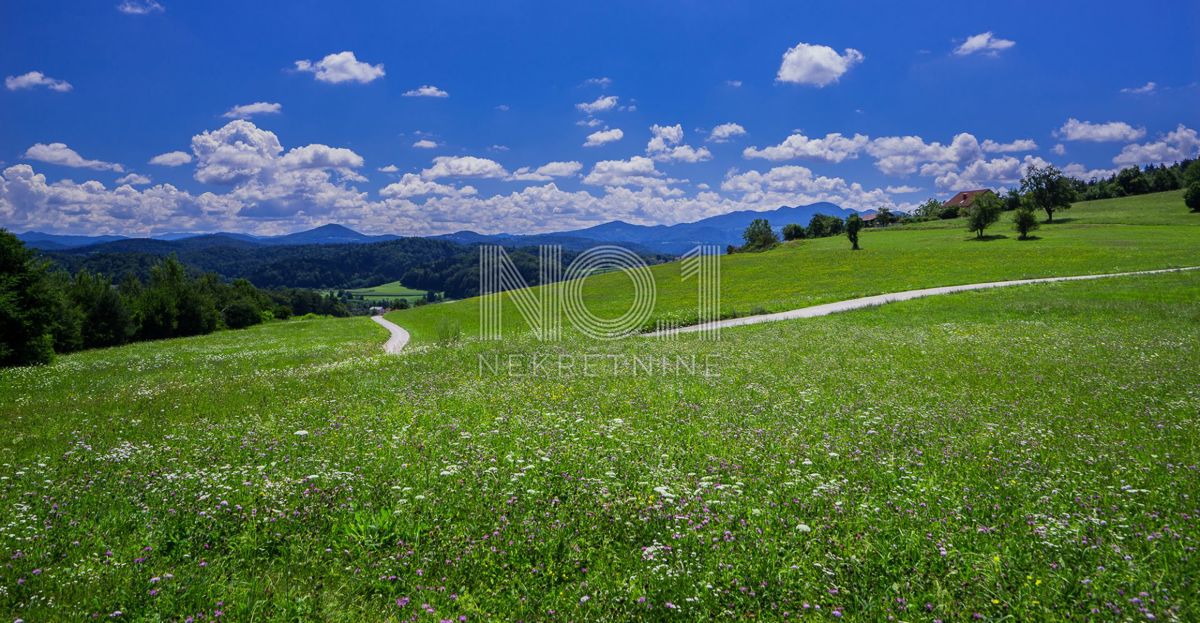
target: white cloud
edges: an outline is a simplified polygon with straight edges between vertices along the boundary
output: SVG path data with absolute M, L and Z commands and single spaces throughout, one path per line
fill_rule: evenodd
M 714 127 L 711 131 L 707 140 L 710 142 L 721 143 L 727 142 L 735 137 L 745 135 L 747 131 L 739 124 L 730 122 L 721 124 Z
M 1146 133 L 1145 128 L 1136 128 L 1124 122 L 1115 121 L 1102 123 L 1093 123 L 1070 118 L 1061 128 L 1055 132 L 1055 136 L 1065 141 L 1081 141 L 1100 142 L 1131 141 L 1141 139 Z
M 438 143 L 432 140 L 426 139 L 420 139 L 412 144 L 412 148 L 423 149 L 433 149 L 438 147 L 440 145 Z
M 989 31 L 968 37 L 965 41 L 954 50 L 955 55 L 963 56 L 978 53 L 995 56 L 1001 51 L 1009 49 L 1015 45 L 1015 41 L 995 37 L 991 31 Z
M 508 172 L 497 162 L 489 159 L 472 156 L 444 156 L 434 158 L 433 165 L 421 172 L 421 177 L 427 180 L 432 180 L 449 177 L 460 178 L 503 178 L 508 176 Z
M 602 89 L 605 89 L 612 85 L 613 81 L 607 77 L 598 77 L 594 78 L 590 78 L 584 81 L 583 85 L 598 86 Z
M 839 133 L 831 133 L 822 138 L 809 138 L 802 133 L 791 134 L 782 144 L 761 149 L 752 146 L 743 150 L 743 157 L 748 158 L 760 158 L 775 161 L 803 158 L 809 158 L 834 162 L 841 162 L 848 158 L 855 158 L 861 149 L 867 146 L 870 138 L 861 134 L 856 134 L 852 137 L 846 137 Z
M 1055 154 L 1060 156 L 1066 154 L 1066 149 L 1064 145 L 1059 143 L 1052 147 L 1051 151 Z
M 231 119 L 246 119 L 258 114 L 277 114 L 281 112 L 282 106 L 278 103 L 257 102 L 250 104 L 235 106 L 221 116 Z
M 601 112 L 605 112 L 614 109 L 618 103 L 618 97 L 613 95 L 602 96 L 591 102 L 579 103 L 575 105 L 576 109 L 587 114 L 593 114 Z
M 885 190 L 889 193 L 894 194 L 908 194 L 921 191 L 922 189 L 918 187 L 906 185 L 902 185 L 898 186 L 887 186 Z
M 936 175 L 935 184 L 940 188 L 954 190 L 1001 187 L 1014 187 L 1030 166 L 1045 166 L 1050 164 L 1039 157 L 1027 155 L 1022 161 L 1010 156 L 989 160 L 981 159 L 973 161 L 961 170 L 943 170 Z
M 866 57 L 856 49 L 848 48 L 841 55 L 829 46 L 799 43 L 785 52 L 776 79 L 781 82 L 808 84 L 823 87 L 835 82 L 853 66 L 862 62 Z
M 131 15 L 144 15 L 152 13 L 165 11 L 165 9 L 161 4 L 154 0 L 124 0 L 117 5 L 118 11 Z
M 62 143 L 55 143 L 47 144 L 37 143 L 26 150 L 23 157 L 27 159 L 74 168 L 86 168 L 98 170 L 107 170 L 117 172 L 123 172 L 123 167 L 119 164 L 83 158 L 80 154 Z
M 1015 140 L 1009 143 L 1000 143 L 986 138 L 981 145 L 983 151 L 989 153 L 1003 153 L 1029 151 L 1036 150 L 1038 147 L 1035 141 L 1031 139 L 1021 139 Z
M 115 180 L 115 183 L 120 184 L 127 184 L 135 186 L 140 185 L 147 185 L 151 183 L 151 178 L 132 172 Z
M 583 147 L 594 147 L 621 140 L 625 134 L 621 129 L 605 129 L 607 130 L 598 131 L 588 135 Z
M 385 75 L 383 64 L 372 65 L 368 63 L 358 61 L 354 53 L 350 51 L 344 51 L 339 53 L 326 55 L 322 60 L 315 63 L 308 60 L 295 61 L 296 70 L 313 74 L 318 81 L 336 84 L 346 82 L 369 83 Z
M 1176 129 L 1164 135 L 1160 135 L 1157 141 L 1140 144 L 1133 144 L 1125 146 L 1119 154 L 1113 158 L 1113 163 L 1121 166 L 1136 165 L 1142 165 L 1154 163 L 1168 163 L 1196 157 L 1200 151 L 1200 140 L 1196 131 L 1180 124 Z
M 26 89 L 31 89 L 35 87 L 45 87 L 53 91 L 60 92 L 68 92 L 73 89 L 72 85 L 64 80 L 58 80 L 45 75 L 41 72 L 37 71 L 32 71 L 18 76 L 8 76 L 5 80 L 5 85 L 7 89 L 12 91 Z
M 510 110 L 510 106 L 506 104 L 500 104 L 494 107 L 497 111 L 506 112 Z
M 1144 85 L 1139 87 L 1123 88 L 1119 91 L 1122 93 L 1129 94 L 1150 94 L 1156 91 L 1158 86 L 1154 81 L 1149 81 Z
M 172 151 L 157 155 L 150 159 L 149 164 L 162 166 L 175 167 L 192 162 L 192 156 L 186 152 L 180 151 Z
M 194 178 L 202 183 L 235 184 L 248 181 L 265 171 L 274 168 L 283 148 L 274 132 L 258 129 L 252 122 L 244 120 L 234 120 L 219 129 L 202 133 L 192 138 L 192 150 L 197 160 Z
M 730 172 L 720 186 L 722 190 L 741 194 L 741 201 L 759 205 L 800 205 L 828 201 L 857 210 L 872 209 L 884 206 L 895 207 L 895 203 L 880 189 L 867 190 L 857 183 L 848 183 L 843 178 L 820 176 L 814 176 L 810 168 L 794 165 L 785 165 L 770 169 L 766 172 L 750 171 L 744 173 Z
M 435 86 L 429 85 L 424 85 L 419 88 L 407 91 L 403 93 L 403 96 L 408 97 L 420 97 L 443 98 L 449 97 L 449 93 Z
M 399 171 L 399 168 L 393 164 L 390 164 L 383 167 L 376 169 L 380 172 L 391 174 L 389 173 L 395 173 Z
M 652 137 L 647 144 L 646 153 L 655 160 L 666 162 L 674 161 L 691 163 L 709 160 L 712 156 L 708 149 L 703 147 L 697 149 L 682 143 L 684 136 L 683 128 L 679 123 L 672 126 L 661 126 L 656 124 L 651 127 Z
M 577 161 L 558 161 L 548 163 L 537 168 L 523 167 L 514 171 L 510 178 L 514 181 L 549 181 L 556 177 L 572 177 L 578 174 L 583 165 Z
M 476 194 L 476 189 L 468 185 L 460 188 L 423 179 L 416 174 L 408 173 L 403 175 L 399 181 L 386 186 L 379 191 L 380 196 L 387 198 L 409 198 L 430 195 L 457 196 L 467 196 Z
M 927 172 L 933 170 L 926 167 L 930 163 L 939 163 L 944 170 L 952 170 L 956 164 L 961 165 L 982 157 L 983 151 L 977 139 L 969 133 L 960 133 L 954 137 L 949 146 L 936 142 L 928 143 L 918 136 L 896 136 L 875 138 L 866 147 L 866 151 L 876 159 L 876 167 L 887 175 L 907 175 L 915 172 L 924 165 Z
M 662 173 L 656 170 L 654 161 L 648 158 L 640 156 L 634 156 L 627 160 L 613 160 L 597 162 L 587 176 L 583 179 L 583 183 L 590 185 L 610 187 L 625 186 L 636 186 L 646 188 L 664 188 L 675 180 L 664 178 Z
M 1079 163 L 1071 163 L 1062 168 L 1063 173 L 1068 176 L 1079 180 L 1088 181 L 1095 179 L 1106 179 L 1111 177 L 1117 173 L 1120 169 L 1090 169 Z
M 362 167 L 364 163 L 363 158 L 351 150 L 344 148 L 336 148 L 321 144 L 312 144 L 292 149 L 279 160 L 280 166 L 287 169 L 322 169 L 326 168 L 341 169 L 350 169 Z

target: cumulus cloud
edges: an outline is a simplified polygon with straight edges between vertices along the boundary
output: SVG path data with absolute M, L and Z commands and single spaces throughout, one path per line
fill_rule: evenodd
M 989 31 L 968 37 L 965 41 L 954 50 L 954 55 L 964 56 L 978 53 L 995 56 L 1000 52 L 1011 48 L 1015 45 L 1014 41 L 1001 38 L 994 36 L 993 32 Z
M 1070 118 L 1061 128 L 1055 132 L 1055 136 L 1065 141 L 1113 142 L 1118 141 L 1131 141 L 1141 139 L 1146 133 L 1145 128 L 1136 128 L 1124 122 L 1113 121 L 1102 123 L 1093 123 Z
M 938 142 L 927 142 L 919 136 L 896 136 L 875 138 L 866 145 L 866 151 L 876 159 L 876 167 L 882 172 L 889 175 L 907 175 L 916 172 L 921 168 L 928 172 L 934 171 L 927 165 L 933 163 L 939 165 L 941 169 L 948 170 L 982 157 L 983 150 L 976 137 L 968 133 L 960 133 L 954 137 L 949 145 L 944 145 Z
M 1052 147 L 1051 151 L 1055 154 L 1060 156 L 1066 154 L 1066 149 L 1064 145 L 1059 143 Z
M 403 175 L 399 181 L 386 186 L 379 191 L 380 196 L 387 198 L 409 198 L 430 195 L 455 196 L 468 196 L 476 194 L 476 189 L 471 186 L 465 186 L 461 188 L 424 179 L 418 175 L 409 173 Z
M 53 143 L 47 144 L 37 143 L 26 150 L 23 157 L 27 159 L 68 167 L 123 172 L 123 167 L 119 164 L 97 160 L 87 159 L 63 143 Z
M 426 139 L 420 139 L 412 144 L 412 148 L 423 149 L 433 149 L 438 147 L 440 145 L 438 143 L 432 140 Z
M 1113 163 L 1120 166 L 1141 165 L 1156 163 L 1168 163 L 1196 157 L 1200 151 L 1200 141 L 1195 130 L 1180 124 L 1176 129 L 1166 134 L 1159 136 L 1158 140 L 1141 144 L 1133 144 L 1125 146 L 1119 154 L 1113 158 Z
M 161 154 L 155 156 L 149 160 L 149 164 L 163 166 L 174 167 L 186 164 L 192 162 L 192 156 L 186 152 L 180 151 L 172 151 Z
M 918 187 L 906 185 L 902 185 L 898 186 L 887 186 L 885 190 L 889 193 L 894 194 L 908 194 L 921 191 L 922 189 Z
M 135 15 L 143 15 L 165 11 L 165 9 L 161 4 L 154 0 L 124 0 L 117 5 L 117 10 L 124 14 Z
M 445 98 L 449 97 L 449 93 L 433 85 L 424 85 L 419 88 L 407 91 L 403 93 L 403 96 L 408 97 L 420 97 L 441 98 Z
M 972 162 L 960 170 L 939 170 L 935 177 L 935 183 L 939 188 L 957 190 L 997 187 L 1014 187 L 1031 166 L 1046 166 L 1050 163 L 1038 157 L 1028 155 L 1022 160 L 1009 156 L 990 160 L 980 159 Z
M 620 129 L 606 129 L 589 134 L 585 139 L 584 147 L 595 147 L 621 140 L 625 133 Z
M 420 176 L 424 179 L 431 180 L 446 178 L 501 178 L 508 177 L 508 173 L 502 165 L 490 159 L 471 156 L 443 156 L 434 158 L 432 166 L 422 171 Z
M 52 78 L 39 71 L 31 71 L 19 76 L 8 76 L 5 80 L 5 85 L 7 89 L 13 91 L 17 90 L 30 89 L 37 87 L 44 87 L 57 92 L 68 92 L 72 90 L 72 85 L 66 81 Z
M 300 60 L 295 62 L 295 67 L 297 71 L 315 74 L 315 78 L 320 81 L 335 84 L 347 82 L 356 82 L 362 84 L 371 82 L 385 75 L 383 64 L 372 65 L 368 63 L 358 61 L 353 51 L 344 51 L 339 53 L 330 54 L 315 63 L 308 60 Z
M 882 207 L 895 207 L 895 204 L 885 192 L 879 189 L 866 190 L 860 183 L 850 183 L 839 177 L 815 176 L 809 168 L 795 165 L 783 165 L 766 171 L 730 172 L 720 186 L 724 191 L 741 194 L 741 202 L 757 205 L 797 205 L 828 201 L 846 207 L 859 210 Z
M 852 137 L 846 137 L 839 133 L 831 133 L 822 138 L 810 138 L 801 133 L 794 133 L 781 144 L 760 149 L 754 146 L 743 149 L 743 157 L 748 158 L 760 158 L 775 161 L 803 158 L 807 158 L 835 162 L 841 162 L 848 158 L 855 158 L 861 149 L 867 146 L 869 139 L 866 135 L 856 134 Z
M 316 168 L 351 169 L 363 166 L 364 162 L 363 158 L 351 150 L 344 148 L 336 148 L 321 144 L 311 144 L 305 146 L 292 149 L 279 160 L 280 167 L 291 169 L 312 169 Z
M 262 114 L 277 114 L 281 112 L 282 106 L 278 103 L 256 102 L 249 104 L 235 106 L 221 116 L 231 119 L 247 119 L 255 115 Z
M 618 103 L 618 97 L 613 95 L 601 96 L 591 102 L 579 103 L 575 105 L 576 109 L 587 114 L 593 114 L 610 111 L 616 107 Z
M 986 138 L 981 144 L 982 151 L 989 153 L 1002 153 L 1032 151 L 1037 149 L 1038 147 L 1035 141 L 1031 139 L 1021 139 L 1015 140 L 1009 143 L 1000 143 Z
M 1079 180 L 1088 181 L 1096 179 L 1106 179 L 1111 177 L 1117 173 L 1120 169 L 1091 169 L 1079 163 L 1071 163 L 1062 168 L 1063 173 L 1068 176 Z
M 823 87 L 835 82 L 851 68 L 865 60 L 865 56 L 856 49 L 847 48 L 842 55 L 829 46 L 799 43 L 785 52 L 776 79 L 780 82 L 807 84 Z
M 640 156 L 634 156 L 627 160 L 610 160 L 597 162 L 589 173 L 583 180 L 584 184 L 609 187 L 632 186 L 665 190 L 669 184 L 676 181 L 664 177 L 662 173 L 656 170 L 654 161 L 648 158 Z
M 725 80 L 725 84 L 733 88 L 739 88 L 743 85 L 743 81 L 739 80 Z
M 652 136 L 646 147 L 646 153 L 655 160 L 666 162 L 697 162 L 709 160 L 712 156 L 708 149 L 703 147 L 697 149 L 689 145 L 682 144 L 684 133 L 681 125 L 661 126 L 656 124 L 651 127 Z
M 132 172 L 115 180 L 116 184 L 127 184 L 135 186 L 140 185 L 147 185 L 151 183 L 151 178 Z
M 376 169 L 380 172 L 387 173 L 395 173 L 399 171 L 398 167 L 392 164 L 387 165 Z
M 729 122 L 715 126 L 711 131 L 707 141 L 717 143 L 722 143 L 727 142 L 735 137 L 745 135 L 746 131 L 742 126 L 736 123 Z
M 1138 87 L 1122 88 L 1119 92 L 1127 94 L 1150 94 L 1156 92 L 1158 85 L 1154 82 L 1149 80 L 1145 85 Z
M 513 172 L 510 179 L 514 181 L 549 181 L 556 177 L 573 177 L 579 173 L 583 165 L 577 161 L 557 161 L 545 164 L 535 169 L 531 167 L 522 167 Z

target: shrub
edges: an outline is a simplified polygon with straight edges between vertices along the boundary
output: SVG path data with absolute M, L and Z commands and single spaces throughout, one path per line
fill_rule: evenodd
M 1037 229 L 1040 225 L 1032 209 L 1027 206 L 1022 206 L 1017 209 L 1013 216 L 1014 227 L 1019 234 L 1019 240 L 1027 240 L 1029 232 Z
M 245 300 L 238 300 L 227 306 L 223 312 L 224 321 L 227 328 L 238 329 L 254 325 L 263 322 L 263 317 L 256 305 L 249 301 Z
M 791 241 L 805 238 L 805 229 L 801 225 L 792 223 L 785 225 L 782 229 L 783 238 L 787 241 Z
M 1190 208 L 1192 212 L 1200 212 L 1200 182 L 1193 182 L 1187 189 L 1184 194 L 1185 205 Z

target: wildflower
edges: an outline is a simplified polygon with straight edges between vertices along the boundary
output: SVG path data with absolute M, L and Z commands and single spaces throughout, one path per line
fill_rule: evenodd
M 294 435 L 298 437 L 305 437 L 309 435 L 309 431 L 301 429 L 294 432 Z

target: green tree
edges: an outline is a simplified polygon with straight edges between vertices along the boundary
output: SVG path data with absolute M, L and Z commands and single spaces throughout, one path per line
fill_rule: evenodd
M 1029 200 L 1035 208 L 1045 211 L 1047 215 L 1047 222 L 1053 222 L 1053 215 L 1055 211 L 1069 209 L 1075 197 L 1075 193 L 1069 178 L 1065 177 L 1054 165 L 1048 165 L 1044 167 L 1031 166 L 1021 181 L 1021 191 Z
M 783 239 L 787 241 L 791 241 L 805 238 L 805 228 L 798 224 L 792 223 L 785 225 L 782 229 Z
M 1003 201 L 992 192 L 985 192 L 976 196 L 966 212 L 968 230 L 977 233 L 977 238 L 982 239 L 986 228 L 997 222 L 1004 207 Z
M 1184 194 L 1185 205 L 1190 208 L 1192 212 L 1200 212 L 1200 182 L 1193 182 L 1187 189 Z
M 939 218 L 942 211 L 943 202 L 935 198 L 930 198 L 919 206 L 914 213 L 920 218 L 930 219 Z
M 859 233 L 865 224 L 857 213 L 853 213 L 848 218 L 846 222 L 846 233 L 848 238 L 852 244 L 852 250 L 860 250 L 859 241 Z
M 807 238 L 818 238 L 839 235 L 845 231 L 845 222 L 841 219 L 837 217 L 818 213 L 811 218 L 806 231 Z
M 53 359 L 54 338 L 51 332 L 54 321 L 56 298 L 48 280 L 47 269 L 21 241 L 5 230 L 0 229 L 0 366 L 47 364 Z
M 1015 189 L 1009 189 L 1004 197 L 1004 210 L 1006 211 L 1019 210 L 1022 206 L 1022 198 L 1019 192 Z
M 1035 230 L 1040 226 L 1032 208 L 1023 201 L 1021 205 L 1014 211 L 1013 220 L 1014 227 L 1019 234 L 1019 240 L 1027 240 L 1031 231 Z
M 1149 182 L 1137 166 L 1132 166 L 1121 170 L 1116 177 L 1116 183 L 1121 189 L 1125 196 L 1139 195 L 1148 193 L 1150 190 L 1150 186 Z
M 766 219 L 754 219 L 746 229 L 743 235 L 744 243 L 743 250 L 749 251 L 764 250 L 768 249 L 779 243 L 779 240 Z
M 1184 188 L 1189 187 L 1193 184 L 1200 183 L 1200 159 L 1192 161 L 1182 170 L 1182 184 Z
M 877 211 L 877 213 L 875 221 L 878 226 L 885 227 L 898 221 L 899 217 L 888 207 L 880 207 Z

